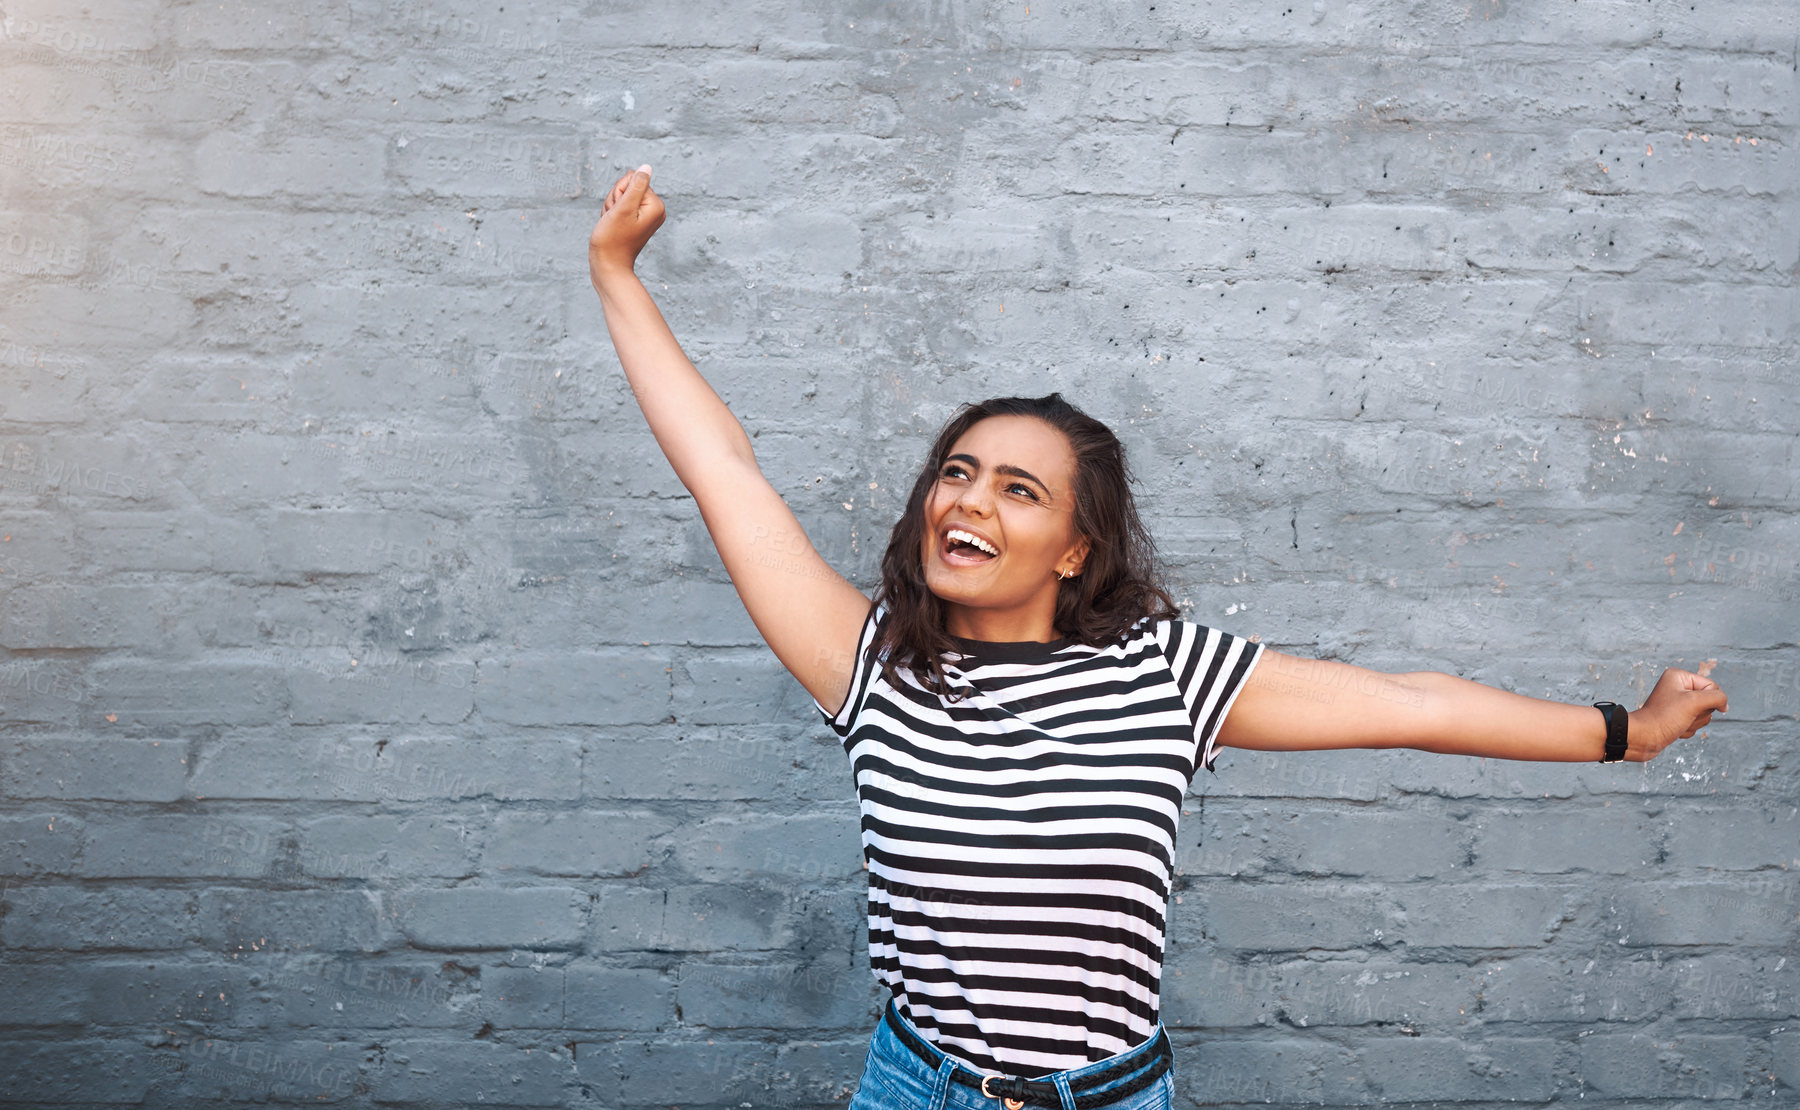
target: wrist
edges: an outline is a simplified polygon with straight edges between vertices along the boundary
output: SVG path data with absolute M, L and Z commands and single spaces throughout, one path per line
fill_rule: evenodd
M 1630 728 L 1631 714 L 1624 706 L 1608 701 L 1593 703 L 1601 715 L 1602 749 L 1598 761 L 1604 763 L 1623 761 L 1630 755 Z
M 631 261 L 601 260 L 590 260 L 591 277 L 597 290 L 610 286 L 625 285 L 639 281 Z

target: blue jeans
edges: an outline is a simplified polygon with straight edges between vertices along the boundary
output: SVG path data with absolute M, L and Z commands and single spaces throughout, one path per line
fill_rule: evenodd
M 913 1033 L 935 1057 L 935 1066 L 927 1064 L 894 1033 L 885 1019 L 878 1024 L 872 1038 L 860 1082 L 847 1110 L 1004 1110 L 1001 1100 L 984 1096 L 977 1088 L 950 1081 L 957 1064 L 930 1044 L 890 1001 L 887 1006 L 892 1018 Z M 1108 1059 L 1038 1078 L 1037 1082 L 1054 1083 L 1062 1099 L 1062 1110 L 1076 1110 L 1070 1085 L 1073 1081 L 1141 1058 L 1146 1067 L 1156 1059 L 1157 1036 L 1140 1045 Z M 1149 1085 L 1122 1099 L 1104 1104 L 1106 1110 L 1169 1110 L 1173 1103 L 1173 1069 Z M 1082 1092 L 1085 1099 L 1130 1082 L 1137 1069 L 1125 1068 L 1123 1074 L 1092 1092 Z

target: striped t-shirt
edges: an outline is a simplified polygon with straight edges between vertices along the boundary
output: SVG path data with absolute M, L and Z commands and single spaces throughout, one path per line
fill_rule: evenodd
M 956 702 L 925 692 L 904 668 L 900 689 L 887 682 L 870 648 L 886 609 L 873 606 L 861 632 L 849 694 L 836 716 L 818 706 L 852 760 L 869 882 L 868 925 L 871 967 L 915 1025 L 943 1051 L 980 1070 L 1034 1078 L 1108 1058 L 1148 1040 L 1159 1021 L 1159 989 L 1176 838 L 1183 794 L 1200 764 L 1212 770 L 1217 730 L 1262 651 L 1262 644 L 1182 620 L 1142 620 L 1117 642 L 1097 648 L 1066 638 L 1046 643 L 957 641 L 960 654 L 944 659 L 948 684 L 967 693 Z

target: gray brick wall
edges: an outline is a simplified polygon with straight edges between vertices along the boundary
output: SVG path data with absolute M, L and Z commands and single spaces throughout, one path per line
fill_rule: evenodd
M 1559 701 L 1640 700 L 1666 665 L 1707 671 L 1730 691 L 1732 713 L 1650 765 L 1517 764 L 1405 752 L 1227 753 L 1188 802 L 1164 994 L 1185 1104 L 1800 1104 L 1800 588 L 1796 4 L 1791 0 L 1425 0 L 1280 4 L 482 5 L 460 0 L 8 0 L 0 29 L 0 1104 L 25 1107 L 287 1103 L 729 1108 L 842 1106 L 859 1070 L 878 999 L 864 962 L 856 820 L 845 758 L 757 637 L 623 383 L 583 263 L 585 236 L 618 174 L 647 160 L 671 213 L 640 267 L 680 340 L 750 428 L 765 469 L 832 561 L 865 587 L 926 437 L 960 400 L 1059 388 L 1122 432 L 1189 615 L 1292 651 L 1389 670 L 1436 669 Z

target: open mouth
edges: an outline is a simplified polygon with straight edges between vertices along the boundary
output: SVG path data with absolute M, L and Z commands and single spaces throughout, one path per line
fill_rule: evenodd
M 998 557 L 998 549 L 986 540 L 969 531 L 953 527 L 946 531 L 941 548 L 945 560 L 954 564 L 976 565 L 988 562 Z

